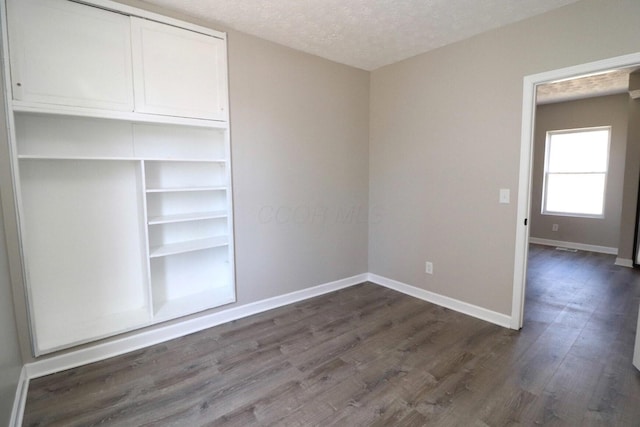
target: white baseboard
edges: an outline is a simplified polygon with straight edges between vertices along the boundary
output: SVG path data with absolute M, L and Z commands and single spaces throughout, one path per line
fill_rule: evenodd
M 180 337 L 235 320 L 342 289 L 367 281 L 369 275 L 366 273 L 306 289 L 227 309 L 158 328 L 147 330 L 59 355 L 32 362 L 25 365 L 27 377 L 31 379 L 98 361 Z
M 22 426 L 24 412 L 28 390 L 29 380 L 26 367 L 23 366 L 19 378 L 10 419 L 9 423 L 9 427 L 18 427 Z
M 374 283 L 400 292 L 413 297 L 474 317 L 506 328 L 511 328 L 511 316 L 490 310 L 461 301 L 435 293 L 384 277 L 369 273 L 368 280 Z
M 529 243 L 544 245 L 548 246 L 563 247 L 573 249 L 607 254 L 614 255 L 618 255 L 618 248 L 586 244 L 571 242 L 560 241 L 530 237 L 529 239 Z
M 626 267 L 633 268 L 634 264 L 632 259 L 629 259 L 617 257 L 615 261 L 615 265 Z
M 451 309 L 458 312 L 508 328 L 511 326 L 511 316 L 499 313 L 425 290 L 374 274 L 365 273 L 359 275 L 255 302 L 204 315 L 179 322 L 139 332 L 58 355 L 45 358 L 28 363 L 22 369 L 28 385 L 28 380 L 68 369 L 102 360 L 190 334 L 225 323 L 352 286 L 367 281 L 396 290 L 407 295 Z M 25 397 L 27 388 L 25 385 L 24 391 Z

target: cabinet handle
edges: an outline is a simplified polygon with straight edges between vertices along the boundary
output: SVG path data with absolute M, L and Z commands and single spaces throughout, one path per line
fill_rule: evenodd
M 21 83 L 20 84 L 19 82 L 15 84 L 19 87 L 21 87 Z

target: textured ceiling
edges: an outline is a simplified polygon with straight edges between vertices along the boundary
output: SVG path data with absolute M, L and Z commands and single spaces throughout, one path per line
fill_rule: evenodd
M 144 0 L 148 3 L 203 19 L 214 24 L 219 24 L 334 61 L 367 70 L 372 70 L 460 40 L 502 26 L 578 1 L 573 0 L 221 0 Z
M 543 104 L 566 101 L 628 92 L 629 82 L 629 74 L 638 67 L 625 69 L 614 70 L 601 74 L 579 78 L 544 84 L 537 87 L 537 104 Z

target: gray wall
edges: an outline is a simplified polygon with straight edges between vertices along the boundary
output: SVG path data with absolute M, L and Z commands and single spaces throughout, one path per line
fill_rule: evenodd
M 238 33 L 229 33 L 231 113 L 238 283 L 239 302 L 245 303 L 285 293 L 367 272 L 368 158 L 368 109 L 369 73 L 340 65 Z
M 530 230 L 530 237 L 617 248 L 619 243 L 627 135 L 628 100 L 629 96 L 625 94 L 537 106 L 534 142 L 534 166 L 533 173 Z M 547 131 L 591 127 L 612 125 L 609 158 L 609 171 L 607 180 L 604 218 L 582 218 L 565 216 L 545 215 L 541 214 L 546 136 Z M 558 232 L 552 231 L 552 224 L 558 224 Z
M 374 273 L 505 314 L 511 314 L 523 83 L 524 76 L 638 51 L 640 4 L 637 0 L 585 0 L 556 10 L 374 71 L 371 76 L 370 155 L 370 201 L 372 216 L 369 238 L 369 270 Z M 498 188 L 510 188 L 512 204 L 498 205 Z M 434 261 L 434 275 L 424 274 L 425 260 Z

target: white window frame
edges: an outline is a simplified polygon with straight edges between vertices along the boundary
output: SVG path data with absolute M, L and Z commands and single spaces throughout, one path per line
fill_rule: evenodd
M 544 159 L 543 186 L 541 209 L 543 215 L 562 216 L 568 217 L 591 218 L 605 218 L 607 187 L 608 181 L 612 126 L 600 126 L 593 127 L 547 131 L 546 135 Z M 606 157 L 606 165 L 602 203 L 602 214 L 592 214 L 551 211 L 547 210 L 547 197 L 548 177 L 549 173 L 548 168 L 550 158 L 549 154 L 552 136 L 560 134 L 601 131 L 607 129 L 608 135 Z

